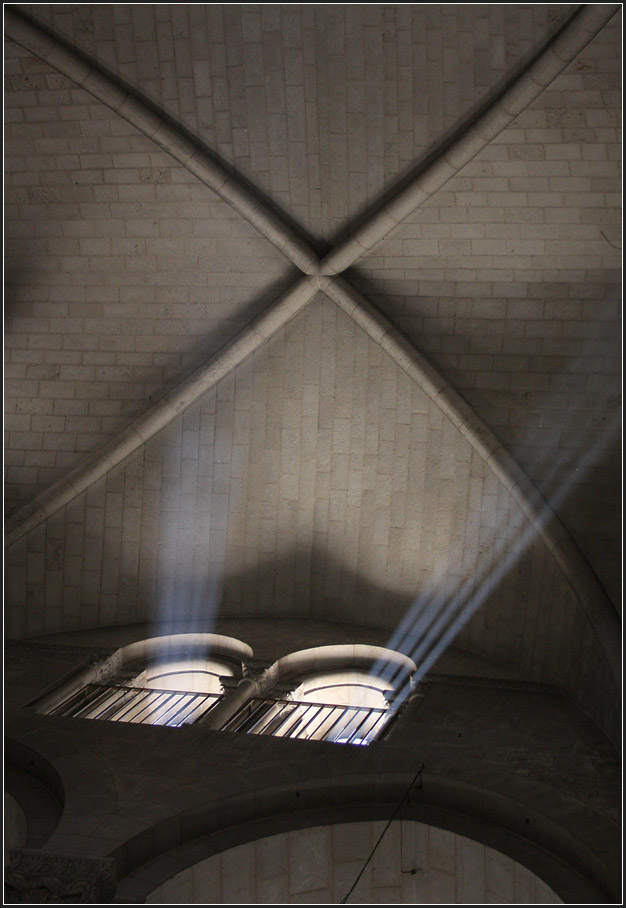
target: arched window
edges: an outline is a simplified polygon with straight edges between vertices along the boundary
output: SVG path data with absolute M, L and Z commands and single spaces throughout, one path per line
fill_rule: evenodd
M 201 722 L 211 729 L 351 744 L 366 745 L 383 736 L 396 716 L 398 703 L 405 696 L 415 665 L 410 658 L 388 649 L 366 645 L 340 645 L 316 647 L 284 656 L 255 678 L 243 675 L 246 662 L 253 656 L 251 648 L 237 639 L 210 634 L 187 634 L 152 638 L 124 647 L 103 663 L 84 670 L 35 704 L 39 712 L 70 717 L 175 727 Z
M 236 639 L 210 634 L 182 634 L 147 639 L 123 648 L 103 664 L 85 670 L 38 704 L 39 712 L 83 718 L 177 727 L 203 720 L 223 699 L 224 683 L 242 678 L 243 660 L 252 656 L 251 648 Z
M 136 681 L 140 682 L 142 686 L 148 689 L 211 694 L 219 694 L 223 692 L 223 679 L 235 677 L 236 666 L 226 661 L 213 658 L 199 659 L 182 655 L 155 660 L 137 675 Z
M 341 718 L 337 723 L 333 740 L 339 743 L 367 744 L 377 736 L 377 728 L 386 726 L 390 717 L 389 710 L 394 691 L 388 685 L 386 681 L 362 670 L 354 669 L 342 669 L 316 674 L 302 682 L 294 692 L 294 699 L 304 704 L 323 704 L 328 707 L 335 707 L 334 713 Z
M 366 745 L 381 737 L 397 714 L 393 704 L 396 696 L 405 689 L 415 668 L 413 661 L 398 653 L 378 647 L 360 645 L 342 646 L 337 645 L 315 648 L 294 653 L 278 661 L 268 672 L 268 677 L 274 681 L 274 689 L 270 686 L 265 696 L 256 697 L 246 704 L 226 727 L 230 730 L 283 737 Z M 276 685 L 286 689 L 282 696 L 276 692 Z

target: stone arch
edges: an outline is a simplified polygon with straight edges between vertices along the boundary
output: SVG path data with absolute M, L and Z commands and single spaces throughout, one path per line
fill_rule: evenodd
M 8 738 L 5 742 L 5 772 L 4 776 L 5 792 L 14 804 L 14 813 L 20 826 L 20 841 L 15 843 L 20 847 L 25 846 L 39 848 L 44 846 L 56 829 L 61 819 L 65 802 L 65 791 L 61 777 L 54 767 L 43 757 L 33 749 Z
M 593 903 L 616 899 L 602 867 L 587 847 L 547 816 L 521 805 L 517 789 L 533 784 L 516 778 L 508 788 L 506 795 L 423 771 L 408 800 L 406 794 L 414 774 L 391 777 L 366 775 L 346 777 L 340 781 L 330 778 L 296 786 L 278 786 L 265 790 L 261 799 L 256 792 L 247 792 L 216 809 L 202 809 L 164 822 L 129 841 L 113 854 L 118 866 L 118 896 L 142 901 L 159 885 L 194 864 L 232 848 L 280 833 L 323 825 L 390 819 L 402 804 L 401 817 L 454 833 L 500 852 L 542 879 L 564 902 Z

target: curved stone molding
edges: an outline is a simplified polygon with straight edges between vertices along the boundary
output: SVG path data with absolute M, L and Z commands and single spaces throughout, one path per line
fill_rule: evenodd
M 503 483 L 558 563 L 577 598 L 607 660 L 618 693 L 621 686 L 621 630 L 617 614 L 600 583 L 568 532 L 550 506 L 507 450 L 473 410 L 434 367 L 403 336 L 383 314 L 343 279 L 321 279 L 320 283 L 324 290 L 373 340 L 377 342 L 446 415 Z
M 250 325 L 216 357 L 196 370 L 112 440 L 94 453 L 68 475 L 26 505 L 8 520 L 5 531 L 5 548 L 13 544 L 84 491 L 168 424 L 220 380 L 253 353 L 268 339 L 291 319 L 311 300 L 318 290 L 318 278 L 303 276 L 266 311 Z
M 123 647 L 117 651 L 121 668 L 139 660 L 158 659 L 166 659 L 181 655 L 203 658 L 222 656 L 237 661 L 252 659 L 253 651 L 249 645 L 235 638 L 211 633 L 187 633 L 183 634 L 165 635 L 141 640 Z
M 407 186 L 381 207 L 377 213 L 323 259 L 320 265 L 321 273 L 327 275 L 341 273 L 367 252 L 451 179 L 523 111 L 563 70 L 584 48 L 620 8 L 612 5 L 598 5 L 588 4 L 577 11 L 564 28 L 504 93 Z
M 4 794 L 4 838 L 5 860 L 8 854 L 13 848 L 22 847 L 26 844 L 28 836 L 28 824 L 26 815 L 19 802 L 5 787 Z
M 231 206 L 271 242 L 305 274 L 315 274 L 317 270 L 317 257 L 307 244 L 301 240 L 266 206 L 202 148 L 149 106 L 132 90 L 123 86 L 92 62 L 19 13 L 5 9 L 5 34 L 18 44 L 47 63 L 130 123 L 170 155 Z
M 150 890 L 171 877 L 173 865 L 180 870 L 229 848 L 280 832 L 316 825 L 364 820 L 387 820 L 405 794 L 415 774 L 413 770 L 405 773 L 355 774 L 339 783 L 331 778 L 298 785 L 298 801 L 294 802 L 292 786 L 278 785 L 264 789 L 262 799 L 252 790 L 229 802 L 228 811 L 199 810 L 187 825 L 194 830 L 193 842 L 180 833 L 186 824 L 160 824 L 146 843 L 147 833 L 112 852 L 120 870 L 119 895 L 144 901 Z M 549 815 L 549 808 L 525 806 L 521 812 L 516 797 L 523 790 L 536 788 L 535 780 L 523 778 L 512 779 L 508 794 L 496 793 L 483 783 L 479 769 L 472 783 L 445 777 L 424 767 L 422 785 L 413 787 L 410 802 L 405 802 L 402 818 L 419 820 L 462 835 L 496 849 L 536 873 L 567 902 L 604 902 L 611 889 L 606 869 L 589 848 Z M 132 854 L 146 854 L 143 865 L 133 861 Z
M 241 904 L 256 904 L 279 899 L 284 903 L 320 902 L 324 896 L 328 903 L 357 905 L 381 903 L 412 904 L 444 902 L 467 904 L 485 904 L 498 898 L 523 904 L 554 904 L 562 901 L 537 875 L 501 852 L 458 834 L 412 820 L 394 819 L 387 825 L 382 819 L 314 826 L 277 833 L 227 850 L 198 862 L 178 873 L 147 896 L 146 904 L 176 903 L 205 904 L 231 903 L 236 896 Z M 282 871 L 287 863 L 292 871 L 287 877 Z M 448 892 L 442 891 L 441 880 L 448 883 Z M 241 867 L 250 869 L 242 876 Z
M 32 781 L 36 790 L 35 797 L 26 804 L 27 817 L 35 815 L 38 823 L 43 825 L 38 834 L 39 841 L 33 844 L 37 847 L 43 845 L 55 830 L 64 809 L 66 798 L 64 783 L 57 769 L 38 751 L 14 738 L 5 737 L 5 787 L 7 791 L 13 792 L 11 773 L 16 772 Z M 43 804 L 42 795 L 46 798 L 47 806 Z
M 280 682 L 288 678 L 296 678 L 303 674 L 330 671 L 337 669 L 358 668 L 369 670 L 378 664 L 390 666 L 404 679 L 416 671 L 417 667 L 410 657 L 391 649 L 367 644 L 336 644 L 332 645 L 319 646 L 291 653 L 279 659 L 267 671 L 268 678 Z
M 210 655 L 221 656 L 237 661 L 247 660 L 253 656 L 252 648 L 238 639 L 222 635 L 207 633 L 186 633 L 188 634 L 168 635 L 140 640 L 122 647 L 106 658 L 95 658 L 87 665 L 36 702 L 36 708 L 39 713 L 48 713 L 89 684 L 106 684 L 114 675 L 125 667 L 139 660 L 164 659 L 182 655 L 206 658 Z

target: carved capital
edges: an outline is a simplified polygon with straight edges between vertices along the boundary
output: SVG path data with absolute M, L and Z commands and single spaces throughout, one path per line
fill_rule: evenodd
M 93 858 L 84 856 L 44 852 L 36 849 L 16 848 L 11 851 L 11 863 L 5 870 L 5 904 L 39 904 L 46 903 L 67 904 L 112 902 L 116 887 L 115 861 L 111 858 Z
M 121 658 L 118 651 L 104 659 L 96 657 L 90 660 L 90 664 L 95 673 L 95 678 L 93 683 L 105 683 L 115 676 L 121 670 Z

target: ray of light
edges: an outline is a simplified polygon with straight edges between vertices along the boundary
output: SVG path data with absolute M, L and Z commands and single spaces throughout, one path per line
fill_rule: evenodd
M 163 441 L 161 448 L 158 537 L 152 612 L 153 629 L 158 635 L 200 632 L 213 633 L 220 606 L 222 579 L 215 553 L 217 533 L 212 533 L 217 508 L 213 477 L 215 471 L 214 452 L 209 445 L 200 444 L 203 413 L 191 410 Z
M 394 701 L 394 708 L 398 708 L 417 683 L 421 680 L 479 608 L 528 549 L 544 526 L 553 518 L 555 510 L 564 502 L 574 486 L 598 460 L 620 433 L 620 415 L 615 415 L 598 434 L 581 459 L 573 451 L 567 464 L 566 477 L 555 489 L 548 505 L 538 493 L 531 503 L 536 512 L 535 522 L 530 523 L 519 510 L 513 522 L 507 514 L 492 534 L 493 544 L 479 562 L 473 574 L 457 584 L 456 589 L 446 589 L 442 571 L 435 582 L 433 591 L 417 598 L 392 635 L 387 645 L 408 655 L 415 661 L 417 668 L 410 685 L 399 683 L 392 666 L 380 662 L 371 671 L 401 689 Z M 558 471 L 563 473 L 563 465 L 555 463 L 548 480 Z M 505 520 L 509 521 L 506 530 L 503 525 Z

